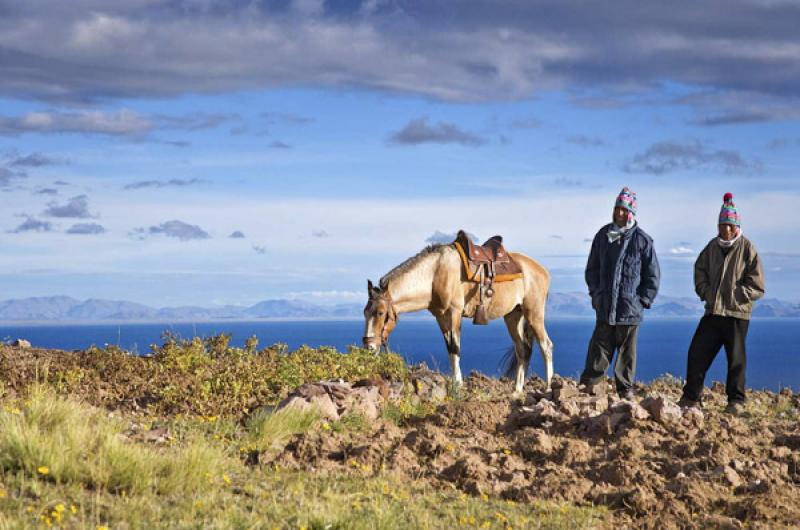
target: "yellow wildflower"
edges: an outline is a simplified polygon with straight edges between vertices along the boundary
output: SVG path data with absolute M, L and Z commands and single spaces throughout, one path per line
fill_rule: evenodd
M 7 495 L 7 493 L 5 489 L 0 488 L 0 498 L 5 498 Z
M 55 511 L 59 513 L 60 513 L 64 512 L 66 508 L 65 507 L 63 503 L 58 503 L 54 508 Z
M 225 473 L 222 477 L 223 482 L 227 485 L 230 485 L 232 482 L 231 478 L 226 474 Z
M 76 514 L 78 511 L 78 509 L 74 504 L 70 506 L 70 511 L 72 514 Z
M 98 525 L 96 528 L 96 530 L 109 530 L 109 527 L 104 525 Z
M 322 429 L 325 431 L 329 431 L 331 428 L 330 424 L 326 422 L 325 421 L 322 425 Z
M 48 475 L 50 471 L 48 466 L 41 466 L 37 468 L 37 472 L 40 474 L 44 475 Z
M 512 453 L 512 451 L 511 450 L 506 448 L 507 449 L 503 449 L 503 453 L 506 455 L 511 455 Z

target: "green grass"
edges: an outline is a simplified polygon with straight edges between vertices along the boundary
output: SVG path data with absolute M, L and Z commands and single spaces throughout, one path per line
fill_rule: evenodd
M 342 432 L 363 433 L 369 431 L 369 422 L 364 415 L 356 412 L 352 412 L 343 416 L 338 420 L 329 425 L 334 432 Z
M 415 400 L 408 395 L 397 401 L 386 403 L 381 411 L 381 415 L 384 419 L 393 423 L 398 426 L 406 425 L 412 418 L 421 418 L 431 414 L 436 410 L 437 404 L 419 400 Z
M 86 488 L 114 493 L 137 494 L 152 492 L 163 494 L 183 493 L 201 489 L 207 485 L 209 477 L 217 476 L 239 465 L 238 461 L 229 459 L 220 448 L 212 446 L 203 438 L 199 437 L 179 447 L 158 450 L 144 445 L 127 442 L 121 435 L 124 426 L 102 411 L 57 396 L 53 391 L 43 387 L 35 387 L 25 401 L 18 407 L 8 407 L 0 411 L 0 469 L 5 473 L 57 484 L 79 484 Z
M 318 410 L 299 410 L 287 408 L 274 412 L 264 408 L 252 416 L 247 423 L 247 450 L 264 451 L 273 451 L 282 448 L 293 434 L 305 432 L 309 429 L 319 420 L 320 416 Z

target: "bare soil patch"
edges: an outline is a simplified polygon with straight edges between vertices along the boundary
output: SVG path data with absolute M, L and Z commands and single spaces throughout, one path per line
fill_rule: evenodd
M 557 380 L 555 392 L 544 392 L 544 383 L 536 379 L 528 383 L 524 400 L 511 400 L 511 383 L 472 373 L 456 399 L 447 399 L 426 416 L 410 419 L 399 426 L 378 417 L 364 433 L 315 431 L 295 436 L 281 453 L 262 463 L 330 473 L 394 473 L 407 480 L 424 481 L 441 488 L 457 488 L 471 495 L 489 495 L 520 502 L 543 500 L 608 506 L 613 524 L 639 528 L 796 528 L 800 517 L 800 429 L 797 422 L 798 397 L 753 391 L 746 411 L 737 417 L 723 412 L 725 396 L 719 390 L 708 392 L 705 409 L 682 409 L 676 405 L 680 387 L 673 381 L 638 387 L 636 401 L 621 401 L 612 393 L 598 397 L 585 394 L 570 380 Z

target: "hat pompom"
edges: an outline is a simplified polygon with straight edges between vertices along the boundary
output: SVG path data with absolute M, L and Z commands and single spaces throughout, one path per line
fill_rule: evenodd
M 728 192 L 724 194 L 723 200 L 725 203 L 730 202 L 733 200 L 733 194 L 730 192 Z

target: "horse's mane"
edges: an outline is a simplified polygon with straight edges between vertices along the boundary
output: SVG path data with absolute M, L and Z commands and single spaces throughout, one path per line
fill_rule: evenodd
M 411 269 L 423 258 L 435 252 L 439 252 L 451 244 L 433 244 L 426 247 L 417 254 L 407 259 L 397 266 L 392 269 L 381 278 L 379 282 L 381 289 L 386 289 L 389 282 Z

